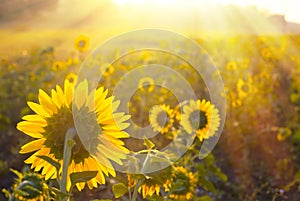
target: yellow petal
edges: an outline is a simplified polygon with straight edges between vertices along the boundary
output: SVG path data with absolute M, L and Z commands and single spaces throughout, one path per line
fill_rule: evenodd
M 28 101 L 30 102 L 27 102 L 28 106 L 37 114 L 44 117 L 50 117 L 50 114 L 40 105 L 36 103 L 32 102 Z
M 47 93 L 40 89 L 39 92 L 38 98 L 40 103 L 43 107 L 44 109 L 48 111 L 48 113 L 53 114 L 53 113 L 57 113 L 57 108 L 55 104 L 54 104 L 52 100 L 47 94 Z
M 41 149 L 43 146 L 44 141 L 45 143 L 45 139 L 43 138 L 41 139 L 40 139 L 30 142 L 26 144 L 21 147 L 20 153 L 27 153 L 35 151 Z
M 68 108 L 71 105 L 73 97 L 73 92 L 74 88 L 73 84 L 71 84 L 66 78 L 64 85 L 64 90 L 66 105 Z
M 79 109 L 83 106 L 87 99 L 88 95 L 88 84 L 87 80 L 83 80 L 85 81 L 80 82 L 76 87 L 74 94 L 74 101 L 78 109 Z

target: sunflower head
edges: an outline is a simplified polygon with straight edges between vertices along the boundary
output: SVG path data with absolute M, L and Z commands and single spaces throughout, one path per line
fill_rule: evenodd
M 112 165 L 112 161 L 122 165 L 122 160 L 129 151 L 124 146 L 124 142 L 119 138 L 127 138 L 129 135 L 122 130 L 130 125 L 124 121 L 129 120 L 130 116 L 115 112 L 119 104 L 119 101 L 114 101 L 114 97 L 107 97 L 108 91 L 102 87 L 92 90 L 89 94 L 88 83 L 86 80 L 79 83 L 76 87 L 66 79 L 63 89 L 59 86 L 52 90 L 50 96 L 40 89 L 38 97 L 40 103 L 28 102 L 29 107 L 37 114 L 23 116 L 24 121 L 17 123 L 17 129 L 36 139 L 21 147 L 20 153 L 25 153 L 36 152 L 28 158 L 24 163 L 31 164 L 31 168 L 39 172 L 41 168 L 46 180 L 50 178 L 57 178 L 56 169 L 48 163 L 37 156 L 41 155 L 45 155 L 62 164 L 63 158 L 64 143 L 66 136 L 66 132 L 70 129 L 76 129 L 77 135 L 74 136 L 75 146 L 72 148 L 71 159 L 68 170 L 69 174 L 76 172 L 89 171 L 98 171 L 97 176 L 91 180 L 87 182 L 89 188 L 97 187 L 98 184 L 105 184 L 105 179 L 104 175 L 109 175 L 115 176 L 116 174 Z M 80 191 L 85 185 L 85 183 L 78 183 L 77 187 Z M 67 188 L 70 189 L 70 179 L 67 182 Z
M 55 61 L 52 66 L 52 70 L 56 72 L 56 71 L 63 70 L 65 68 L 66 68 L 67 65 L 66 62 L 62 61 Z
M 255 93 L 257 90 L 253 83 L 253 79 L 252 76 L 248 75 L 250 76 L 248 76 L 244 79 L 239 79 L 237 83 L 237 90 L 239 99 L 243 100 L 244 99 L 251 94 Z
M 237 70 L 237 66 L 236 62 L 232 61 L 231 61 L 227 63 L 225 68 L 227 69 L 225 70 L 229 70 L 232 71 Z
M 197 183 L 197 179 L 196 181 L 195 176 L 192 172 L 186 171 L 188 170 L 183 167 L 179 166 L 180 167 L 174 167 L 173 173 L 169 189 L 167 189 L 170 193 L 170 197 L 171 199 L 180 201 L 183 200 L 191 200 L 194 196 Z
M 28 200 L 32 201 L 47 200 L 49 197 L 47 191 L 48 191 L 48 187 L 44 180 L 44 178 L 39 174 L 28 172 L 26 172 L 22 173 L 15 170 L 10 170 L 14 173 L 19 177 L 15 179 L 15 182 L 12 187 L 12 193 L 10 193 L 6 190 L 4 190 L 5 194 L 11 199 L 12 198 L 16 198 L 16 200 L 23 201 L 28 201 Z
M 155 88 L 154 81 L 151 77 L 143 77 L 145 78 L 141 78 L 138 83 L 138 87 L 141 91 L 146 92 L 152 92 L 154 89 Z
M 154 131 L 159 132 L 163 134 L 168 133 L 171 129 L 173 125 L 174 121 L 174 114 L 172 109 L 170 109 L 170 106 L 164 104 L 162 105 L 156 105 L 151 108 L 149 117 L 150 119 L 150 123 Z
M 76 74 L 71 72 L 72 73 L 68 73 L 66 77 L 67 81 L 68 79 L 70 83 L 75 84 L 77 81 L 77 75 Z
M 138 192 L 142 194 L 142 196 L 145 200 L 145 198 L 150 197 L 154 195 L 159 196 L 162 189 L 165 188 L 169 188 L 171 181 L 170 183 L 170 178 L 172 175 L 172 170 L 171 166 L 156 172 L 150 173 L 152 174 L 142 175 L 131 175 L 129 176 L 130 180 L 128 178 L 128 183 L 133 184 L 131 187 L 134 187 L 136 184 L 136 180 L 139 179 L 144 179 L 142 184 L 141 185 L 138 190 Z
M 81 52 L 85 52 L 89 46 L 90 42 L 90 41 L 89 37 L 82 35 L 81 35 L 75 39 L 74 45 L 75 49 L 76 49 Z
M 220 118 L 219 113 L 215 106 L 208 101 L 204 100 L 196 100 L 198 101 L 191 100 L 190 103 L 184 106 L 183 109 L 184 114 L 182 114 L 182 125 L 186 132 L 190 134 L 196 134 L 199 140 L 203 142 L 203 139 L 207 139 L 212 136 L 213 136 L 216 131 L 217 131 L 220 124 Z

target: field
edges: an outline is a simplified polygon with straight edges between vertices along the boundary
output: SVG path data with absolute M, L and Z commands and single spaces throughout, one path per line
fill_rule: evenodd
M 299 201 L 300 191 L 300 35 L 280 33 L 266 34 L 249 33 L 233 34 L 191 34 L 186 37 L 176 33 L 157 29 L 128 34 L 121 26 L 117 28 L 100 32 L 81 29 L 43 29 L 33 30 L 20 27 L 14 30 L 3 27 L 0 31 L 1 42 L 0 85 L 0 176 L 1 200 L 136 200 L 253 201 L 259 200 L 282 201 Z M 126 32 L 128 37 L 107 41 L 110 37 Z

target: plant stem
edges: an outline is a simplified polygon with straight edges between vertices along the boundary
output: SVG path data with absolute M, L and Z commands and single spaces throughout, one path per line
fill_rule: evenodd
M 68 172 L 68 167 L 70 162 L 72 150 L 72 148 L 75 144 L 75 142 L 73 139 L 76 134 L 76 130 L 75 128 L 71 128 L 69 129 L 68 129 L 65 137 L 64 146 L 63 156 L 62 173 L 62 177 L 61 184 L 60 188 L 61 192 L 66 193 L 66 188 Z M 67 200 L 67 198 L 63 199 L 66 200 Z
M 136 201 L 138 193 L 138 189 L 143 182 L 144 179 L 137 179 L 136 186 L 135 184 L 134 190 L 131 201 Z

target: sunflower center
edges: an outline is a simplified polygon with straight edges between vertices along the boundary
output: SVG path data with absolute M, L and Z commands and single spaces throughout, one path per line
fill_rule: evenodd
M 84 47 L 86 43 L 84 40 L 82 40 L 78 42 L 78 46 L 80 47 Z
M 72 113 L 71 109 L 64 106 L 62 106 L 58 112 L 58 113 L 46 119 L 46 120 L 48 124 L 45 128 L 44 127 L 45 131 L 43 134 L 45 136 L 46 140 L 44 144 L 46 147 L 50 148 L 50 153 L 54 154 L 55 158 L 60 159 L 58 160 L 63 159 L 63 154 L 64 144 L 66 133 L 67 132 L 69 128 L 74 128 L 74 122 Z M 77 134 L 74 139 L 76 144 L 75 145 L 72 150 L 72 159 L 75 163 L 79 163 L 83 161 L 84 161 L 84 159 L 89 157 L 89 152 L 86 150 L 78 136 Z
M 196 130 L 202 129 L 205 128 L 208 122 L 208 120 L 206 112 L 200 110 L 199 112 L 198 110 L 193 112 L 192 112 L 189 118 L 190 123 L 192 127 Z
M 142 82 L 144 83 L 142 84 L 143 88 L 148 89 L 151 85 L 152 84 L 148 81 L 144 81 L 146 82 Z
M 157 118 L 157 124 L 158 122 L 159 126 L 164 127 L 164 126 L 169 124 L 170 123 L 170 119 L 168 114 L 167 114 L 163 111 L 162 111 L 158 113 Z

